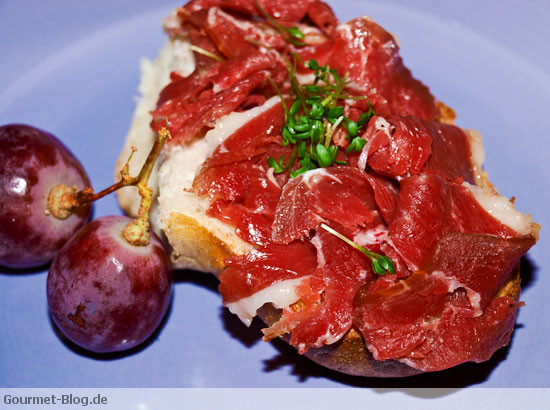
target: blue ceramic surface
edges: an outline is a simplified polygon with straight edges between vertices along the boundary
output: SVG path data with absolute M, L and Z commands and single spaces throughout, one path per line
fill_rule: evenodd
M 498 352 L 489 362 L 479 365 L 469 364 L 438 374 L 398 380 L 372 380 L 339 375 L 312 364 L 282 342 L 262 343 L 258 323 L 249 330 L 222 308 L 214 278 L 192 272 L 178 272 L 170 313 L 161 330 L 148 345 L 130 354 L 103 357 L 87 354 L 62 340 L 49 319 L 45 291 L 46 271 L 20 273 L 0 268 L 0 387 L 381 387 L 550 387 L 550 369 L 546 345 L 550 328 L 548 300 L 550 285 L 547 270 L 550 254 L 545 236 L 550 222 L 547 211 L 549 195 L 548 140 L 550 121 L 549 29 L 550 7 L 547 1 L 516 2 L 508 1 L 363 1 L 342 0 L 329 2 L 343 21 L 367 13 L 400 38 L 404 60 L 416 76 L 429 86 L 436 97 L 456 109 L 459 126 L 481 130 L 487 154 L 485 166 L 502 195 L 517 197 L 516 206 L 542 225 L 541 240 L 528 255 L 523 267 L 525 307 L 521 309 L 511 346 Z M 54 132 L 80 158 L 97 189 L 112 183 L 112 169 L 124 139 L 134 107 L 141 57 L 154 58 L 164 39 L 159 20 L 178 4 L 171 1 L 73 1 L 53 0 L 43 2 L 8 0 L 0 1 L 0 124 L 23 122 Z M 113 195 L 95 204 L 95 216 L 121 213 Z

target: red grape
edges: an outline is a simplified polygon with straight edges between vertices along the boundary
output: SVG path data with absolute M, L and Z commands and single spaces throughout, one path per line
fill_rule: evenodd
M 38 266 L 51 261 L 56 253 L 73 234 L 88 221 L 91 209 L 89 205 L 78 208 L 66 219 L 61 219 L 45 214 L 47 207 L 47 199 L 50 189 L 57 184 L 64 184 L 70 187 L 75 186 L 81 189 L 90 186 L 89 178 L 78 160 L 56 137 L 49 133 L 30 126 L 18 124 L 0 126 L 0 265 L 16 268 L 25 268 Z
M 168 308 L 172 291 L 172 274 L 170 261 L 159 239 L 152 232 L 148 246 L 130 245 L 122 236 L 122 231 L 130 219 L 122 216 L 109 216 L 96 219 L 74 235 L 59 252 L 52 263 L 47 280 L 47 294 L 49 309 L 54 322 L 70 340 L 88 350 L 96 352 L 110 352 L 128 349 L 140 344 L 150 336 L 159 325 Z

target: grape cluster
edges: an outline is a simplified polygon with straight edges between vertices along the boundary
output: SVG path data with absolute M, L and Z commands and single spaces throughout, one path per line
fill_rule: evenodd
M 124 233 L 128 226 L 148 226 L 148 222 L 132 220 L 122 216 L 110 216 L 99 218 L 89 223 L 92 202 L 105 194 L 93 194 L 87 174 L 77 158 L 52 134 L 27 125 L 11 124 L 0 127 L 0 265 L 16 268 L 36 267 L 51 262 L 47 280 L 47 297 L 50 314 L 56 325 L 71 341 L 88 350 L 101 353 L 125 350 L 141 344 L 156 330 L 168 309 L 172 292 L 172 274 L 170 261 L 159 238 L 145 229 L 143 241 L 128 240 Z M 132 178 L 123 174 L 123 180 L 102 192 L 109 193 L 122 186 L 137 185 L 141 192 L 146 186 L 150 170 L 162 146 L 163 141 L 156 146 L 138 177 Z M 148 219 L 148 206 L 143 207 L 142 218 Z

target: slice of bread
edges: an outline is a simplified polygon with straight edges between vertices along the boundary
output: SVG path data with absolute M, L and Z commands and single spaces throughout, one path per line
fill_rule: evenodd
M 248 120 L 277 102 L 275 97 L 262 106 L 240 113 L 233 113 L 218 120 L 214 128 L 203 138 L 192 141 L 183 146 L 169 145 L 165 150 L 151 177 L 151 185 L 157 193 L 151 214 L 151 222 L 156 232 L 164 235 L 171 248 L 171 257 L 175 268 L 187 269 L 218 274 L 224 266 L 223 260 L 232 256 L 242 254 L 254 248 L 249 243 L 245 242 L 236 235 L 233 227 L 206 215 L 210 202 L 189 191 L 196 173 L 204 161 L 223 140 Z M 169 81 L 169 72 L 174 71 L 187 76 L 195 67 L 192 53 L 186 41 L 172 37 L 154 62 L 144 60 L 141 65 L 142 74 L 139 89 L 140 95 L 128 135 L 116 167 L 116 179 L 127 160 L 133 145 L 139 147 L 130 164 L 131 175 L 136 174 L 145 160 L 155 137 L 149 126 L 151 110 L 155 109 L 156 101 L 161 90 Z M 394 360 L 380 362 L 375 360 L 365 347 L 359 332 L 352 328 L 341 340 L 334 344 L 317 349 L 313 348 L 306 354 L 314 361 L 328 368 L 349 374 L 373 377 L 396 377 L 414 375 L 420 371 Z M 484 157 L 480 134 L 469 130 L 478 186 L 488 189 L 493 189 L 481 167 Z M 139 197 L 135 189 L 126 188 L 118 191 L 119 204 L 126 213 L 135 215 L 139 205 Z M 516 267 L 498 295 L 519 298 L 520 289 L 519 267 Z M 269 325 L 279 319 L 281 311 L 266 303 L 257 314 Z M 441 122 L 450 122 L 454 121 L 454 114 L 449 107 L 442 112 Z

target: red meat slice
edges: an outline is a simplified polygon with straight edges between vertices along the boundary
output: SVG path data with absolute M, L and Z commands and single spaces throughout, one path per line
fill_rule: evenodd
M 222 201 L 215 201 L 209 208 L 207 212 L 207 216 L 215 217 L 235 227 L 235 233 L 242 239 L 252 244 L 262 246 L 266 246 L 271 243 L 272 228 L 271 230 L 272 219 L 268 218 L 260 212 L 256 212 L 239 203 L 230 203 Z
M 281 104 L 276 105 L 250 120 L 224 141 L 205 162 L 194 181 L 193 188 L 199 195 L 208 197 L 212 200 L 220 199 L 231 202 L 244 201 L 252 181 L 260 179 L 265 180 L 268 168 L 267 157 L 271 155 L 278 159 L 282 154 L 289 158 L 291 149 L 287 147 L 281 147 L 274 142 L 281 142 L 280 131 L 284 122 L 284 114 Z M 275 188 L 278 190 L 277 199 L 281 189 L 271 184 L 267 184 L 268 192 L 264 193 L 271 197 Z M 270 212 L 274 214 L 274 207 Z M 255 201 L 253 198 L 247 201 Z
M 273 284 L 284 280 L 297 278 L 313 274 L 317 266 L 317 257 L 315 249 L 310 243 L 295 242 L 286 246 L 271 244 L 267 246 L 227 260 L 224 262 L 228 266 L 219 276 L 220 281 L 219 290 L 222 296 L 224 304 L 231 303 L 251 295 Z
M 438 112 L 434 98 L 430 93 L 427 87 L 412 77 L 411 73 L 404 65 L 398 53 L 398 47 L 392 35 L 386 31 L 367 17 L 361 17 L 344 24 L 339 25 L 334 36 L 334 45 L 328 65 L 336 69 L 342 76 L 348 73 L 349 77 L 374 104 L 377 112 L 385 112 L 387 107 L 391 113 L 403 116 L 413 116 L 426 120 L 435 120 Z
M 295 240 L 306 236 L 323 221 L 334 221 L 351 230 L 365 226 L 373 221 L 376 207 L 372 190 L 362 171 L 349 167 L 331 167 L 313 170 L 291 180 L 285 185 L 276 211 L 273 226 L 273 242 L 278 243 L 289 243 Z
M 243 19 L 227 13 L 217 7 L 213 7 L 209 9 L 203 9 L 191 12 L 184 8 L 179 10 L 179 15 L 183 20 L 191 23 L 198 28 L 202 30 L 215 45 L 217 49 L 220 53 L 228 58 L 249 54 L 256 51 L 257 47 L 252 43 L 259 43 L 276 50 L 281 50 L 285 48 L 287 44 L 279 33 L 266 31 L 259 26 L 259 22 L 251 21 L 247 19 Z
M 284 21 L 297 22 L 303 19 L 312 0 L 281 1 L 277 0 L 258 0 L 258 2 L 271 16 Z M 226 10 L 240 13 L 251 16 L 263 17 L 253 0 L 193 0 L 186 4 L 181 10 L 188 13 L 212 7 L 220 7 Z
M 393 218 L 394 211 L 397 205 L 397 199 L 399 191 L 399 187 L 396 181 L 381 176 L 373 172 L 367 171 L 366 178 L 373 190 L 376 203 L 383 219 L 386 224 L 389 224 Z
M 407 178 L 401 181 L 400 191 L 394 216 L 389 226 L 389 235 L 393 246 L 411 269 L 415 270 L 419 268 L 435 245 L 445 234 L 453 232 L 494 234 L 503 237 L 509 237 L 518 236 L 515 231 L 492 216 L 480 205 L 466 186 L 450 182 L 435 174 L 427 174 Z
M 471 149 L 469 139 L 463 130 L 453 125 L 430 122 L 425 122 L 425 125 L 432 139 L 432 143 L 431 148 L 432 152 L 423 170 L 424 173 L 436 173 L 452 181 L 461 178 L 467 182 L 475 185 L 475 176 L 473 172 L 473 166 L 471 158 Z
M 506 239 L 492 235 L 466 234 L 456 232 L 445 235 L 441 238 L 425 263 L 421 266 L 422 270 L 429 272 L 443 272 L 448 278 L 453 278 L 465 288 L 471 290 L 472 294 L 470 298 L 472 306 L 480 311 L 484 310 L 487 305 L 507 278 L 510 272 L 520 259 L 535 243 L 535 239 L 531 236 L 524 236 Z
M 307 10 L 307 15 L 312 22 L 323 31 L 326 35 L 332 36 L 334 33 L 339 22 L 334 13 L 329 5 L 321 1 L 317 0 L 310 0 Z
M 391 115 L 386 120 L 380 117 L 376 117 L 371 120 L 363 137 L 370 143 L 365 148 L 368 152 L 368 164 L 372 169 L 381 174 L 393 178 L 401 178 L 422 173 L 436 173 L 452 181 L 460 178 L 474 184 L 474 176 L 472 168 L 470 145 L 466 135 L 459 127 L 433 122 L 423 121 L 413 117 L 402 117 Z
M 188 141 L 198 136 L 204 135 L 207 130 L 211 128 L 217 119 L 234 111 L 243 103 L 252 92 L 266 81 L 268 71 L 259 71 L 237 82 L 230 87 L 217 93 L 212 89 L 202 91 L 195 102 L 180 98 L 169 100 L 152 113 L 154 117 L 150 125 L 153 130 L 158 131 L 164 126 L 167 118 L 172 137 L 171 144 L 180 143 Z
M 336 342 L 349 330 L 353 322 L 353 297 L 362 285 L 373 280 L 375 275 L 372 271 L 369 259 L 359 252 L 324 230 L 320 230 L 312 241 L 317 248 L 319 264 L 313 277 L 323 283 L 325 288 L 322 297 L 322 302 L 309 309 L 306 314 L 292 315 L 293 322 L 289 323 L 285 326 L 286 331 L 292 330 L 290 342 L 302 354 L 312 347 L 318 347 Z M 340 226 L 334 226 L 339 231 L 346 235 L 350 234 Z
M 446 369 L 468 361 L 481 362 L 488 360 L 500 348 L 508 344 L 514 327 L 518 308 L 523 305 L 506 296 L 492 300 L 482 316 L 469 318 L 454 314 L 453 309 L 447 309 L 442 315 L 437 331 L 428 333 L 424 342 L 418 347 L 413 356 L 402 361 L 413 367 L 425 371 L 437 371 Z
M 394 178 L 420 174 L 431 153 L 432 138 L 426 130 L 422 121 L 413 117 L 404 118 L 395 116 L 390 116 L 387 121 L 381 117 L 375 117 L 370 121 L 364 137 L 368 142 L 368 165 L 377 172 L 383 175 Z
M 363 287 L 355 299 L 356 307 L 356 324 L 362 333 L 368 348 L 377 360 L 397 359 L 425 371 L 433 371 L 457 365 L 465 361 L 482 361 L 488 359 L 497 349 L 506 344 L 510 333 L 518 303 L 508 298 L 493 299 L 498 289 L 507 277 L 513 267 L 536 241 L 530 236 L 506 239 L 487 235 L 470 235 L 453 233 L 440 240 L 423 270 L 418 271 L 408 278 L 390 285 Z

